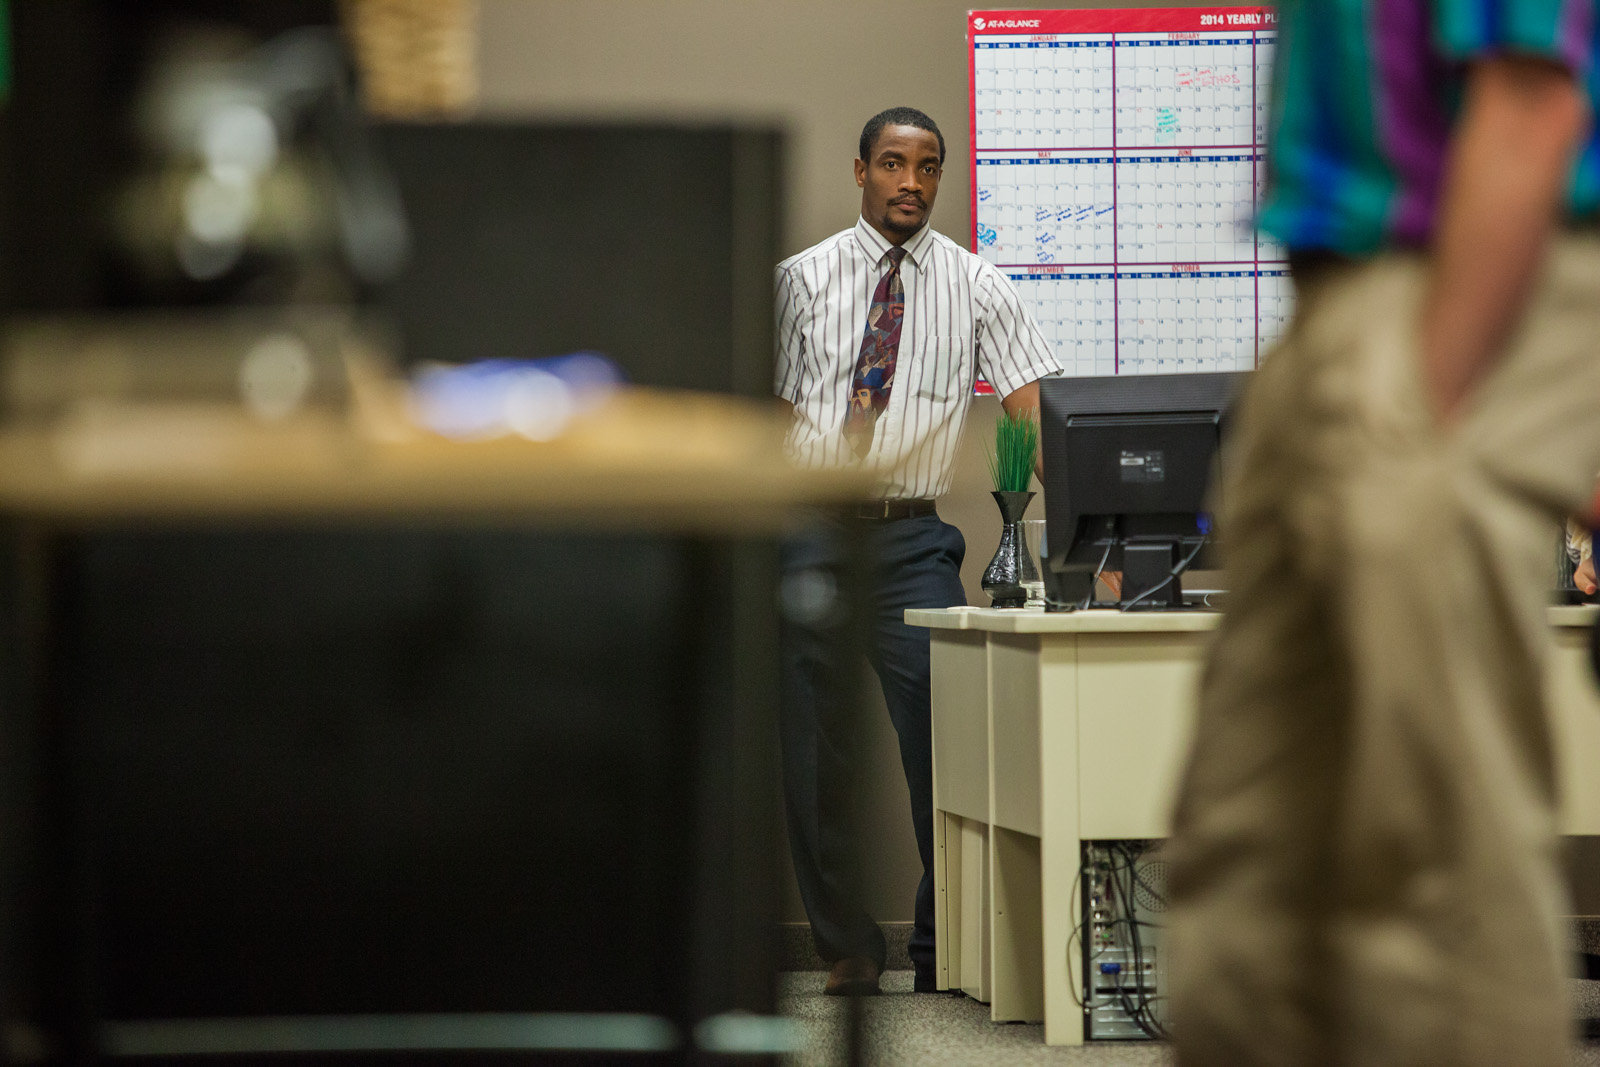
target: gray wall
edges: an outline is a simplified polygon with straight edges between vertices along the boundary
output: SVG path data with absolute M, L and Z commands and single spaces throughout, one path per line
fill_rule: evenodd
M 933 219 L 936 228 L 964 245 L 970 233 L 965 13 L 986 5 L 968 0 L 815 0 L 802 3 L 761 0 L 481 0 L 480 70 L 484 113 L 525 117 L 706 120 L 733 118 L 775 121 L 788 132 L 786 256 L 854 223 L 861 202 L 851 169 L 861 125 L 876 111 L 899 104 L 919 107 L 939 122 L 947 142 L 947 163 Z M 871 908 L 884 921 L 910 921 L 912 892 L 920 869 L 909 825 L 906 791 L 886 713 L 879 707 L 873 740 L 876 764 L 884 770 L 869 804 L 870 834 L 878 846 Z M 944 517 L 964 531 L 969 549 L 963 577 L 970 603 L 987 603 L 977 582 L 997 543 L 999 527 L 983 459 L 982 444 L 991 438 L 1000 404 L 988 397 L 976 400 L 953 491 L 940 505 Z M 1203 6 L 1186 0 L 1094 0 L 1093 7 Z M 639 196 L 661 196 L 651 185 L 648 160 L 639 160 Z M 804 918 L 795 896 L 784 909 L 789 920 Z M 1075 5 L 1006 3 L 996 8 L 1049 8 Z

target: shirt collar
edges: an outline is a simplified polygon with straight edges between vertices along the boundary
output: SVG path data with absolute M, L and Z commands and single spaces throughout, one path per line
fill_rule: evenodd
M 871 262 L 880 263 L 892 245 L 862 217 L 855 224 L 855 233 L 858 241 Z M 900 246 L 906 250 L 906 261 L 918 265 L 932 238 L 931 227 L 926 223 Z

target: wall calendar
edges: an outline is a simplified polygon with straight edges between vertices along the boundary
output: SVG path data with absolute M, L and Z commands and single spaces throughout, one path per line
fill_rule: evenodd
M 1011 277 L 1070 375 L 1139 374 L 1252 369 L 1286 324 L 1292 301 L 1285 251 L 1251 225 L 1262 185 L 1271 65 L 1277 18 L 1268 6 L 1167 9 L 975 11 L 968 15 L 968 32 L 973 249 Z

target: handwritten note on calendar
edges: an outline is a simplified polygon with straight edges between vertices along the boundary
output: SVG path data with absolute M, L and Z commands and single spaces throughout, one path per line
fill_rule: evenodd
M 1253 229 L 1252 218 L 1261 189 L 1276 15 L 1266 7 L 971 12 L 968 17 L 973 248 L 1012 278 L 1071 375 L 1145 374 L 1251 369 L 1286 324 L 1292 301 L 1284 249 Z

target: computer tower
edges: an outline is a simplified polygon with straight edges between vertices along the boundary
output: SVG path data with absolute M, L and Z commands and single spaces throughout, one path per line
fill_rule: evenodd
M 1082 961 L 1085 1038 L 1089 1040 L 1144 1040 L 1165 1037 L 1167 956 L 1165 951 L 1166 871 L 1158 841 L 1096 841 L 1084 843 L 1082 875 Z

